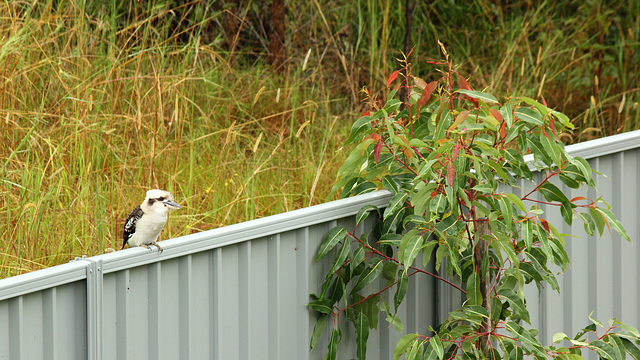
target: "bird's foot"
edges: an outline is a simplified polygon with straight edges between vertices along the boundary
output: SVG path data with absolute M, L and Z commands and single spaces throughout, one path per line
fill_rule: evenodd
M 159 252 L 161 253 L 163 252 L 163 248 L 156 242 L 155 242 L 151 244 L 157 247 Z
M 146 244 L 141 244 L 140 246 L 145 248 L 149 250 L 153 250 Z

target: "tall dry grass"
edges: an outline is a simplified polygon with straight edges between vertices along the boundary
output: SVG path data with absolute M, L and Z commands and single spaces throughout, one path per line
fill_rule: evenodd
M 128 212 L 143 199 L 146 189 L 157 187 L 172 191 L 184 209 L 173 213 L 161 238 L 168 238 L 324 202 L 344 157 L 341 146 L 354 118 L 358 117 L 362 86 L 383 100 L 387 76 L 395 69 L 405 40 L 406 0 L 287 1 L 287 58 L 284 73 L 274 73 L 267 64 L 268 2 L 258 1 L 66 1 L 47 0 L 36 2 L 7 1 L 0 3 L 0 278 L 64 262 L 83 254 L 92 255 L 121 247 L 121 229 Z M 426 61 L 441 58 L 436 40 L 441 39 L 475 89 L 487 89 L 498 96 L 523 95 L 541 99 L 571 117 L 578 129 L 567 143 L 640 128 L 640 4 L 636 1 L 525 1 L 500 4 L 485 0 L 465 2 L 413 2 L 411 34 L 413 73 L 429 81 L 438 75 Z
M 0 133 L 0 278 L 61 263 L 83 254 L 93 255 L 122 247 L 121 230 L 129 211 L 143 200 L 147 188 L 169 189 L 184 209 L 173 213 L 161 237 L 165 239 L 324 202 L 342 154 L 336 152 L 345 131 L 332 111 L 334 100 L 315 90 L 295 69 L 285 77 L 274 75 L 266 65 L 229 67 L 226 56 L 204 42 L 196 31 L 188 38 L 170 34 L 159 19 L 170 16 L 171 9 L 159 8 L 149 16 L 125 22 L 60 2 L 49 1 L 35 5 L 13 2 L 0 4 L 0 38 Z

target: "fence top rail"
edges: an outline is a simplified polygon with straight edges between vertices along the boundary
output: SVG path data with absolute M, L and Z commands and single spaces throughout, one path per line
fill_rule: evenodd
M 568 153 L 573 156 L 578 156 L 587 159 L 609 155 L 615 153 L 619 153 L 640 147 L 640 130 L 636 130 L 629 132 L 583 142 L 566 146 L 565 148 Z M 524 156 L 525 161 L 532 163 L 533 161 L 533 155 L 529 154 Z
M 106 273 L 174 258 L 249 240 L 268 236 L 335 220 L 357 214 L 362 206 L 371 204 L 381 207 L 385 207 L 391 197 L 387 191 L 379 191 L 359 196 L 330 202 L 267 217 L 162 241 L 164 252 L 152 251 L 139 247 L 75 260 L 68 263 L 0 280 L 0 301 L 5 299 L 80 280 L 86 279 L 86 267 L 91 262 L 103 261 L 102 272 Z
M 379 191 L 351 198 L 343 199 L 250 221 L 201 232 L 163 241 L 164 252 L 160 253 L 142 248 L 135 248 L 99 255 L 44 269 L 0 280 L 0 301 L 32 292 L 84 279 L 86 278 L 86 268 L 89 262 L 103 260 L 103 273 L 107 273 L 191 254 L 202 251 L 280 233 L 334 220 L 356 214 L 363 205 L 386 206 L 391 196 L 387 191 Z M 616 153 L 640 147 L 640 130 L 630 132 L 567 146 L 566 150 L 572 155 L 587 159 Z M 528 155 L 524 158 L 532 162 L 532 156 Z

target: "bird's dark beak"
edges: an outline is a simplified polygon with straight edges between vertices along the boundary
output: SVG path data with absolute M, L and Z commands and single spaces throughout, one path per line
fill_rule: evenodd
M 171 209 L 181 209 L 181 206 L 176 203 L 173 201 L 166 200 L 162 203 L 167 207 Z

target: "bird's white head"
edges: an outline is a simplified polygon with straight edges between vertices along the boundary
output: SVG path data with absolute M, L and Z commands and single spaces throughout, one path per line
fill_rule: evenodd
M 176 203 L 173 198 L 172 194 L 166 191 L 158 189 L 149 190 L 146 194 L 146 197 L 144 201 L 141 205 L 142 209 L 146 212 L 157 212 L 166 214 L 170 210 L 181 209 L 181 206 Z

